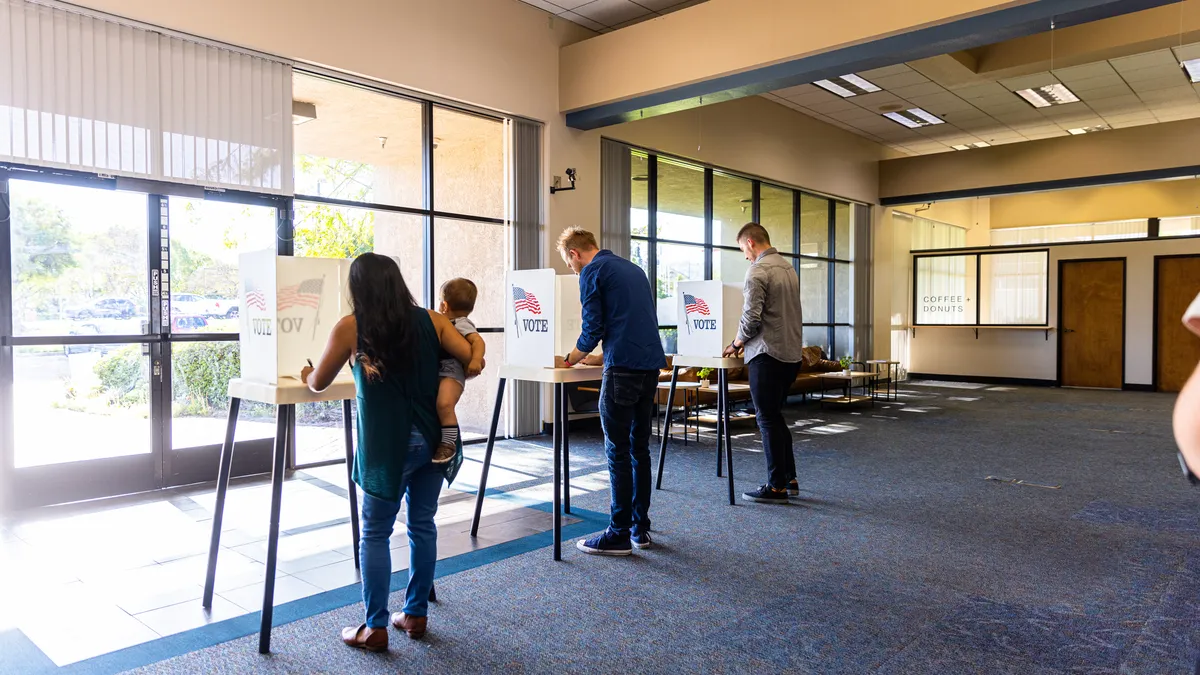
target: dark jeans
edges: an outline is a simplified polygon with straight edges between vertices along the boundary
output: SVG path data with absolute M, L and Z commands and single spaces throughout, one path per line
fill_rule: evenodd
M 650 503 L 651 471 L 649 446 L 654 400 L 658 382 L 659 371 L 625 372 L 609 369 L 604 372 L 600 396 L 600 412 L 610 476 L 611 500 L 610 532 L 620 537 L 628 538 L 633 528 L 647 532 L 651 526 L 648 511 Z
M 789 481 L 797 477 L 792 435 L 782 414 L 782 408 L 791 385 L 795 380 L 800 364 L 782 362 L 766 354 L 760 354 L 748 363 L 749 385 L 768 465 L 768 484 L 775 488 L 786 489 Z

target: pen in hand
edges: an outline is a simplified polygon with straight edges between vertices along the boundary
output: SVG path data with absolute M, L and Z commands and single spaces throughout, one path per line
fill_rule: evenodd
M 311 361 L 311 359 L 306 359 L 306 361 L 308 365 L 310 368 L 314 367 Z

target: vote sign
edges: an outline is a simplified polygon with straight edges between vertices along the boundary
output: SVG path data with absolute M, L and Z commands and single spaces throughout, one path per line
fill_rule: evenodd
M 743 305 L 741 286 L 711 281 L 683 281 L 677 285 L 677 297 L 679 322 L 677 344 L 677 350 L 680 355 L 715 357 L 720 356 L 726 346 L 735 339 Z

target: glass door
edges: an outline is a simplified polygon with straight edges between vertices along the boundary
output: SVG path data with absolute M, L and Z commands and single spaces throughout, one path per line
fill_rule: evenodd
M 0 335 L 4 342 L 0 365 L 3 399 L 3 455 L 11 501 L 17 505 L 56 503 L 157 487 L 160 450 L 154 426 L 157 384 L 149 296 L 150 236 L 147 224 L 150 200 L 147 194 L 114 190 L 112 182 L 101 179 L 64 180 L 55 176 L 55 180 L 3 180 L 0 216 L 8 215 L 7 240 L 2 256 L 9 278 L 0 280 L 6 305 Z
M 81 500 L 214 480 L 226 425 L 228 380 L 239 375 L 237 281 L 239 252 L 282 248 L 276 234 L 286 200 L 210 192 L 212 198 L 186 198 L 117 190 L 115 180 L 29 172 L 29 177 L 9 178 L 0 172 L 0 505 L 24 507 Z M 274 409 L 248 402 L 242 406 L 232 473 L 242 475 L 269 472 Z
M 220 449 L 226 433 L 228 404 L 227 381 L 240 376 L 238 280 L 239 253 L 266 249 L 277 250 L 279 207 L 273 199 L 249 197 L 238 202 L 221 195 L 213 195 L 213 199 L 166 197 L 165 224 L 160 235 L 169 249 L 166 290 L 169 297 L 169 321 L 165 327 L 164 380 L 164 410 L 170 410 L 164 419 L 164 482 L 167 487 L 215 479 Z M 272 441 L 275 431 L 274 406 L 243 401 L 236 431 L 234 460 L 231 470 L 234 476 L 269 472 Z

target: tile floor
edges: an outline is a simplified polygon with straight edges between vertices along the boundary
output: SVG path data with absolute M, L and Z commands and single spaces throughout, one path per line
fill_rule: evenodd
M 61 666 L 259 610 L 264 580 L 270 492 L 269 483 L 257 480 L 235 481 L 228 494 L 213 606 L 209 613 L 200 607 L 214 499 L 212 486 L 29 512 L 0 522 L 0 632 L 17 627 L 54 662 Z M 469 531 L 484 447 L 468 446 L 467 459 L 453 489 L 444 488 L 439 509 L 439 560 L 551 529 L 551 514 L 527 506 L 551 501 L 552 459 L 547 445 L 513 439 L 497 444 L 488 488 L 506 488 L 505 496 L 486 498 L 478 539 L 471 539 Z M 275 602 L 280 604 L 360 582 L 354 566 L 344 464 L 297 471 L 284 486 Z M 572 473 L 592 467 L 596 472 L 572 480 L 573 495 L 608 488 L 605 465 L 573 457 Z M 407 539 L 401 524 L 392 538 L 394 572 L 408 568 Z M 87 617 L 88 630 L 75 632 L 71 640 L 61 640 L 63 612 Z

